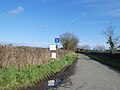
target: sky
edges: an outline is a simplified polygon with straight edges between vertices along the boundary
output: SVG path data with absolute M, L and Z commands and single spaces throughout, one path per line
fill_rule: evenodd
M 79 45 L 88 44 L 93 47 L 93 46 L 98 45 L 106 45 L 106 41 L 107 39 L 102 35 L 102 31 L 111 23 L 115 26 L 115 32 L 119 34 L 120 34 L 120 0 L 0 0 L 0 42 L 12 42 L 21 45 L 25 45 L 37 47 L 49 47 L 50 44 L 55 44 L 55 38 L 59 38 L 60 35 L 66 32 L 68 32 L 73 33 L 77 35 L 79 39 Z

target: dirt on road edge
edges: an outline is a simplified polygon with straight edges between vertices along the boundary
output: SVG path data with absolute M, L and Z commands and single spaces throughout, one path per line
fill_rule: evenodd
M 62 71 L 58 72 L 55 74 L 51 76 L 49 76 L 47 80 L 45 80 L 41 81 L 41 80 L 35 84 L 31 87 L 25 87 L 18 90 L 49 90 L 49 88 L 47 88 L 47 81 L 53 79 L 62 79 L 64 83 L 66 79 L 71 76 L 74 75 L 75 71 L 75 66 L 77 62 L 78 59 L 76 58 L 72 64 L 67 67 L 65 67 Z

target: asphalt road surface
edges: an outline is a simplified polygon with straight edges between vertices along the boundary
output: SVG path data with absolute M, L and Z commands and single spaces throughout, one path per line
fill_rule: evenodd
M 74 74 L 66 79 L 62 85 L 61 83 L 61 86 L 56 89 L 59 90 L 120 90 L 120 73 L 98 62 L 93 60 L 86 56 L 82 54 L 79 54 L 78 57 L 78 61 L 75 68 L 77 68 L 74 70 L 76 70 Z

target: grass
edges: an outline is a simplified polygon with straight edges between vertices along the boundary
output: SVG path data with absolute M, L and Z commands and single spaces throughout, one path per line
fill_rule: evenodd
M 50 60 L 47 64 L 37 65 L 30 65 L 22 68 L 18 68 L 10 66 L 9 66 L 5 68 L 0 70 L 0 90 L 14 90 L 24 87 L 30 86 L 34 84 L 40 80 L 48 79 L 46 78 L 50 75 L 52 75 L 60 71 L 71 64 L 72 64 L 72 63 L 75 59 L 77 56 L 77 54 L 73 53 L 75 54 L 71 53 L 73 54 L 66 55 L 63 59 L 59 60 L 53 61 Z

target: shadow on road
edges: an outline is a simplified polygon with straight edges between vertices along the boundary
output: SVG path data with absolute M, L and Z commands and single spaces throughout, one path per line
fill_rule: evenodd
M 111 65 L 107 63 L 101 62 L 92 58 L 88 56 L 87 55 L 86 60 L 90 60 L 95 61 L 101 64 L 114 71 L 118 73 L 120 73 L 120 68 L 115 68 L 111 66 Z

